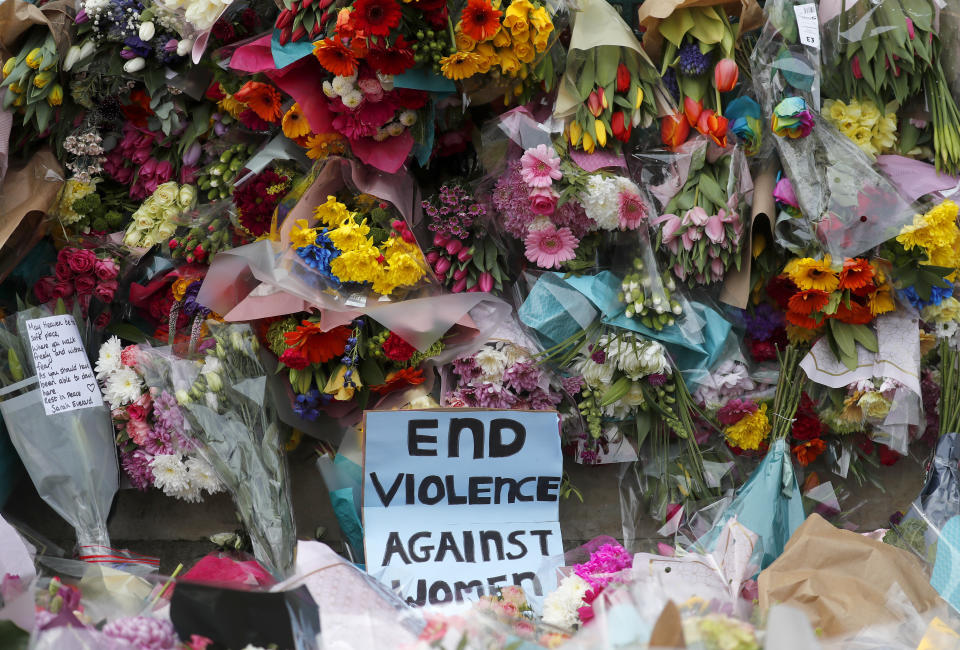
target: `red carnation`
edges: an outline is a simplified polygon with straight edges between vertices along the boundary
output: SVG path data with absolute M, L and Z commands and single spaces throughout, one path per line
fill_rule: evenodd
M 883 443 L 877 443 L 877 455 L 880 463 L 885 466 L 892 466 L 901 458 L 901 454 L 893 450 Z
M 289 348 L 280 355 L 280 362 L 284 363 L 287 367 L 297 370 L 303 370 L 311 363 L 299 348 Z
M 795 440 L 803 441 L 812 440 L 821 436 L 822 430 L 822 423 L 816 416 L 806 415 L 798 415 L 793 425 L 791 433 Z
M 417 350 L 402 338 L 392 332 L 383 343 L 382 347 L 386 357 L 393 361 L 403 363 L 408 362 Z
M 776 345 L 770 341 L 759 341 L 754 339 L 750 341 L 750 350 L 752 358 L 755 362 L 760 363 L 765 361 L 776 360 Z

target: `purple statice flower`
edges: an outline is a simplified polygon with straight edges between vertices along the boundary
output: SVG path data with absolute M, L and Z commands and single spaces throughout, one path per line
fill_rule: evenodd
M 632 567 L 632 556 L 619 544 L 613 543 L 603 545 L 593 552 L 587 562 L 575 565 L 574 570 L 576 574 L 587 582 L 595 589 L 602 589 L 615 579 L 615 574 L 625 569 Z
M 584 383 L 583 377 L 579 375 L 561 378 L 561 384 L 563 391 L 572 396 L 577 394 L 582 390 Z
M 768 340 L 778 328 L 784 326 L 784 322 L 782 314 L 767 303 L 762 303 L 755 308 L 752 314 L 748 313 L 744 313 L 744 319 L 749 337 L 755 340 L 762 341 Z
M 481 408 L 498 409 L 508 409 L 513 407 L 518 400 L 511 392 L 501 385 L 496 385 L 489 383 L 484 383 L 477 391 L 478 406 Z
M 552 391 L 543 389 L 538 387 L 530 393 L 529 398 L 530 407 L 534 410 L 552 410 L 559 404 L 562 399 L 560 395 Z
M 485 215 L 485 208 L 479 204 L 461 187 L 455 185 L 451 186 L 444 185 L 440 189 L 436 198 L 432 201 L 423 201 L 421 205 L 431 219 L 431 223 L 428 227 L 432 232 L 452 238 L 465 239 L 469 238 L 474 221 Z
M 530 187 L 522 180 L 520 160 L 516 160 L 509 164 L 506 171 L 499 177 L 492 194 L 492 201 L 495 208 L 499 212 L 506 230 L 514 237 L 521 240 L 525 238 L 529 224 L 534 220 L 535 216 L 531 209 L 529 197 Z
M 595 227 L 595 222 L 588 217 L 584 209 L 580 203 L 576 201 L 568 201 L 556 208 L 551 220 L 557 228 L 568 227 L 578 240 L 582 238 Z
M 454 373 L 458 375 L 467 383 L 471 382 L 482 374 L 482 370 L 476 362 L 474 356 L 455 359 L 452 364 Z
M 133 486 L 139 490 L 144 491 L 153 485 L 153 475 L 150 466 L 152 456 L 142 450 L 138 449 L 134 451 L 122 454 L 121 459 L 121 465 L 128 476 Z
M 541 377 L 541 373 L 539 368 L 535 362 L 527 360 L 515 363 L 504 372 L 503 378 L 506 385 L 517 392 L 528 391 L 532 391 L 538 387 Z
M 172 623 L 168 621 L 141 616 L 126 618 L 121 618 L 108 623 L 102 629 L 103 634 L 109 637 L 125 641 L 137 650 L 174 650 L 178 645 L 178 640 Z
M 679 68 L 681 73 L 687 76 L 698 76 L 704 74 L 711 62 L 711 58 L 710 54 L 703 54 L 700 50 L 699 43 L 685 43 L 679 50 Z

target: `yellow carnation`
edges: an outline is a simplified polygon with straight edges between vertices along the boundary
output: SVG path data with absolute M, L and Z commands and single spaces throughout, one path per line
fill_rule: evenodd
M 724 434 L 730 444 L 745 450 L 757 450 L 762 442 L 767 438 L 772 428 L 767 415 L 767 405 L 763 404 L 757 411 L 746 416 L 734 424 L 724 428 Z

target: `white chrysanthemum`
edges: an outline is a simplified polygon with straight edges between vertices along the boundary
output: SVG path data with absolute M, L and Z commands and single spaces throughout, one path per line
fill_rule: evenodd
M 133 369 L 122 367 L 107 377 L 104 392 L 104 396 L 114 409 L 132 403 L 141 397 L 143 390 L 143 385 L 141 379 Z
M 417 121 L 417 112 L 410 110 L 406 110 L 401 113 L 399 117 L 399 122 L 404 126 L 409 127 L 414 125 Z
M 543 622 L 552 625 L 566 629 L 572 629 L 580 623 L 578 612 L 579 607 L 584 606 L 583 597 L 589 588 L 589 584 L 584 580 L 575 574 L 571 574 L 563 579 L 556 590 L 547 595 L 544 601 L 543 616 Z
M 332 84 L 329 80 L 324 80 L 322 84 L 322 89 L 324 93 L 327 97 L 332 99 L 338 95 Z
M 99 356 L 95 368 L 97 378 L 102 380 L 109 375 L 115 372 L 121 368 L 121 355 L 123 347 L 118 337 L 113 336 L 102 345 L 99 351 Z
M 346 107 L 352 109 L 356 108 L 363 102 L 363 94 L 358 90 L 352 89 L 342 95 L 341 100 Z
M 502 379 L 503 373 L 506 369 L 507 361 L 506 355 L 502 352 L 493 348 L 488 347 L 481 350 L 475 356 L 475 361 L 482 371 L 481 380 L 493 383 L 499 383 Z
M 162 454 L 154 456 L 150 463 L 150 467 L 154 477 L 154 485 L 170 496 L 175 496 L 179 493 L 188 493 L 191 489 L 187 468 L 181 458 L 180 454 Z
M 582 357 L 575 370 L 576 374 L 580 374 L 588 386 L 593 389 L 604 387 L 611 382 L 615 371 L 615 365 L 612 361 L 601 364 L 596 363 L 590 356 Z
M 353 89 L 353 84 L 344 77 L 336 76 L 331 83 L 331 87 L 335 94 L 341 96 L 349 92 Z
M 185 465 L 188 471 L 188 478 L 191 486 L 198 491 L 205 490 L 209 493 L 213 494 L 222 491 L 223 487 L 213 469 L 206 461 L 199 457 L 195 456 L 188 456 Z
M 619 226 L 619 187 L 617 179 L 594 174 L 590 176 L 586 184 L 586 189 L 580 196 L 580 201 L 588 217 L 604 230 L 616 230 Z
M 390 137 L 386 130 L 382 128 L 378 128 L 377 132 L 374 134 L 373 139 L 378 142 L 382 142 Z
M 405 130 L 404 126 L 398 122 L 391 122 L 385 127 L 388 134 L 393 137 L 400 136 Z

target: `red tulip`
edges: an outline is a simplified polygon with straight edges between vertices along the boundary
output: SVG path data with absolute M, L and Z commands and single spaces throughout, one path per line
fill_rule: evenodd
M 492 275 L 488 272 L 484 272 L 479 275 L 478 285 L 481 291 L 488 292 L 492 290 L 494 285 L 494 280 Z
M 466 269 L 456 269 L 453 275 L 454 279 L 458 281 L 466 277 L 468 270 Z
M 701 114 L 697 124 L 697 130 L 701 133 L 710 137 L 718 146 L 725 147 L 728 124 L 727 118 L 717 114 L 712 109 L 705 109 Z
M 697 123 L 703 110 L 702 100 L 694 102 L 689 96 L 684 97 L 684 110 L 689 126 L 696 126 Z
M 277 29 L 282 29 L 292 24 L 294 17 L 294 13 L 288 9 L 284 9 L 278 17 L 275 25 Z
M 632 124 L 623 111 L 615 111 L 612 116 L 611 125 L 614 137 L 625 143 L 629 141 L 632 130 Z
M 714 86 L 721 92 L 729 92 L 736 86 L 739 76 L 739 69 L 735 61 L 728 58 L 724 58 L 717 63 L 714 69 Z
M 288 43 L 292 34 L 292 30 L 289 25 L 283 28 L 282 27 L 278 40 L 280 45 L 284 45 Z
M 292 33 L 291 40 L 295 42 L 299 41 L 307 35 L 306 29 L 303 25 L 299 25 Z
M 672 115 L 668 115 L 662 118 L 661 125 L 661 136 L 663 144 L 669 147 L 675 147 L 681 145 L 687 140 L 690 130 L 690 126 L 687 120 L 682 113 Z
M 625 64 L 621 63 L 617 67 L 616 86 L 617 93 L 626 93 L 629 91 L 631 83 L 631 76 L 629 70 Z
M 862 79 L 863 76 L 858 56 L 855 56 L 851 62 L 852 68 L 852 73 L 856 79 Z

